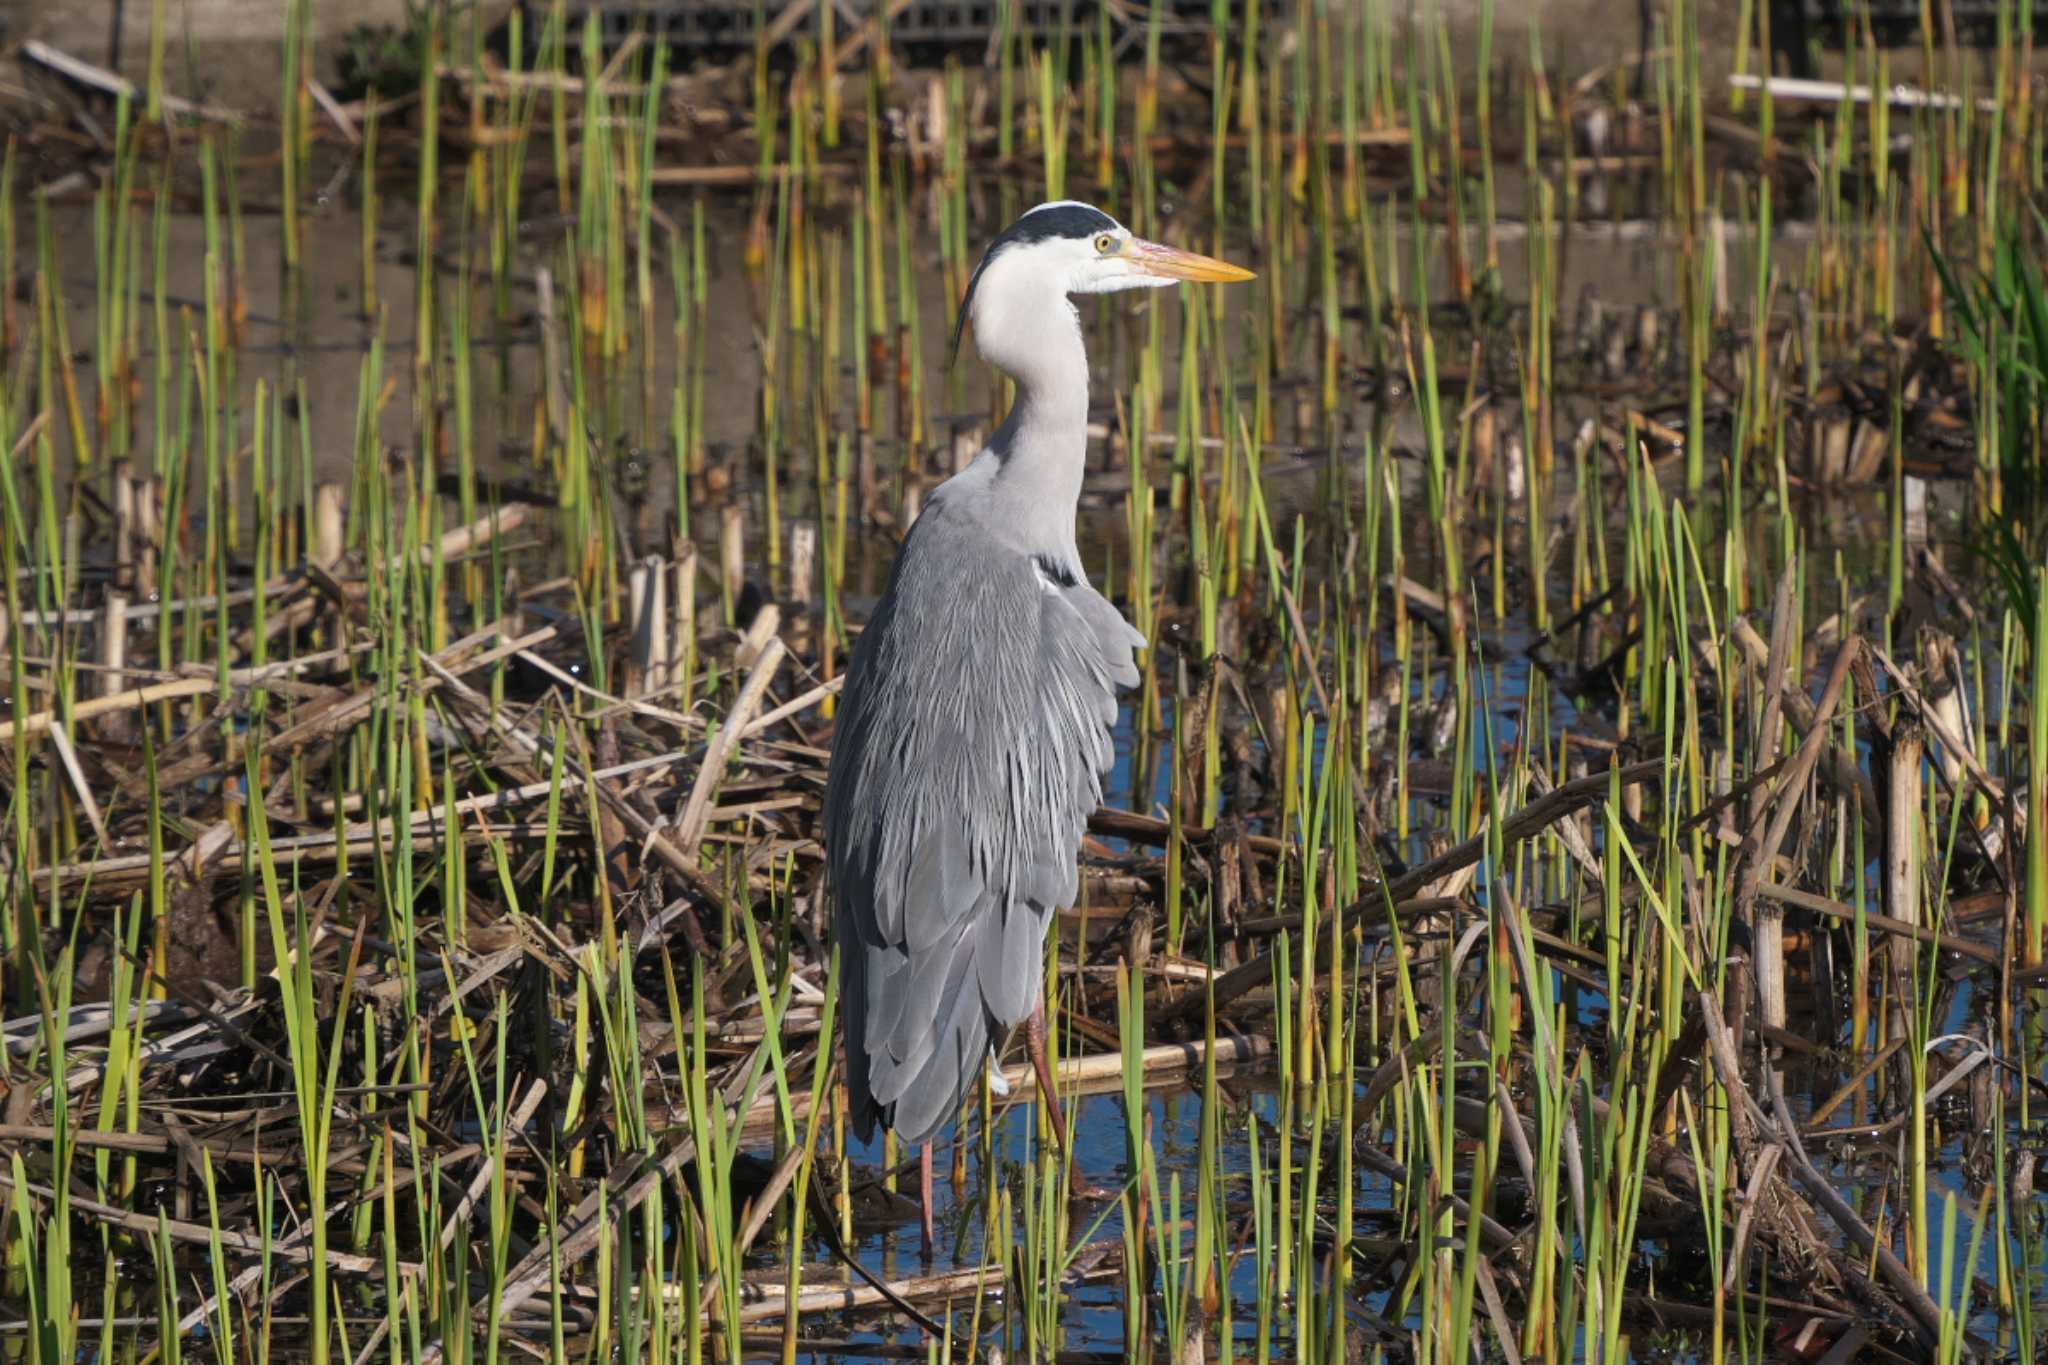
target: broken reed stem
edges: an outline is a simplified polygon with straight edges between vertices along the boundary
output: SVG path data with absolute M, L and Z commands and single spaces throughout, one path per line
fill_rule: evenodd
M 750 673 L 724 723 L 711 741 L 683 812 L 676 825 L 675 844 L 686 858 L 694 854 L 701 840 L 709 807 L 736 745 L 756 711 L 786 652 L 779 637 L 771 639 Z
M 122 690 L 127 651 L 127 626 L 128 596 L 119 590 L 110 590 L 106 597 L 99 630 L 99 663 L 101 672 L 97 681 L 99 694 L 104 699 L 118 698 Z M 97 728 L 98 735 L 112 742 L 121 742 L 130 733 L 132 716 L 126 707 L 105 712 Z
M 1830 741 L 1828 726 L 1845 687 L 1861 641 L 1852 636 L 1839 650 L 1815 714 L 1814 721 L 1793 762 L 1781 778 L 1764 808 L 1774 812 L 1761 842 L 1747 854 L 1737 896 L 1737 911 L 1751 922 L 1761 1015 L 1767 1028 L 1785 1029 L 1787 1017 L 1783 948 L 1783 912 L 1779 902 L 1759 902 L 1758 891 L 1767 869 L 1771 868 L 1802 802 L 1800 798 L 1821 753 Z
M 667 691 L 670 683 L 670 662 L 673 657 L 669 636 L 671 621 L 668 603 L 669 570 L 658 556 L 646 556 L 631 567 L 628 580 L 631 661 L 624 692 L 627 697 L 642 697 Z
M 669 633 L 671 651 L 669 666 L 671 679 L 686 692 L 693 680 L 697 634 L 696 595 L 698 565 L 695 545 L 685 542 L 676 554 L 669 597 L 673 618 Z
M 339 565 L 345 553 L 345 492 L 340 483 L 324 481 L 316 486 L 312 518 L 309 559 L 312 564 L 331 571 Z
M 800 520 L 791 527 L 788 590 L 787 597 L 797 608 L 808 608 L 814 600 L 815 561 L 817 542 L 817 529 L 814 523 Z
M 745 542 L 744 511 L 737 503 L 728 503 L 720 509 L 719 538 L 719 567 L 724 603 L 728 621 L 732 622 L 742 583 L 745 575 Z
M 1919 930 L 1922 871 L 1922 772 L 1925 755 L 1924 730 L 1910 717 L 1894 727 L 1890 745 L 1885 822 L 1883 895 L 1889 916 L 1903 925 Z M 1889 946 L 1890 981 L 1887 993 L 1890 1002 L 1889 1037 L 1909 1038 L 1916 973 L 1912 941 L 1895 936 Z
M 219 692 L 219 684 L 216 678 L 182 678 L 152 684 L 129 691 L 82 701 L 72 707 L 70 713 L 74 719 L 83 720 L 119 712 L 138 710 L 158 702 Z M 59 712 L 53 709 L 38 712 L 17 721 L 0 722 L 0 743 L 43 733 L 57 720 Z

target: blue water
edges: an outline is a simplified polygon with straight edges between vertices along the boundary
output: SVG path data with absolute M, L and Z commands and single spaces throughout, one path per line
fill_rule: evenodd
M 939 1246 L 933 1270 L 976 1266 L 986 1259 L 987 1177 L 976 1142 L 970 1143 L 966 1186 L 956 1190 L 948 1178 L 950 1147 L 940 1155 L 935 1189 Z M 1157 1165 L 1164 1182 L 1179 1178 L 1182 1218 L 1191 1220 L 1197 1193 L 1201 1106 L 1198 1096 L 1185 1086 L 1149 1091 L 1145 1099 Z M 1119 1192 L 1132 1178 L 1122 1096 L 1094 1094 L 1074 1105 L 1079 1175 L 1100 1188 Z M 1070 1286 L 1064 1302 L 1062 1350 L 1117 1351 L 1124 1347 L 1124 1289 L 1120 1275 Z M 1278 1098 L 1268 1089 L 1251 1091 L 1246 1105 L 1225 1118 L 1219 1171 L 1225 1200 L 1234 1206 L 1247 1202 L 1251 1167 L 1246 1137 L 1248 1120 L 1260 1124 L 1262 1153 L 1270 1171 L 1274 1151 L 1270 1135 L 1278 1119 Z M 917 1219 L 910 1217 L 901 1226 L 868 1234 L 854 1248 L 864 1264 L 885 1278 L 921 1273 Z M 994 1163 L 1016 1198 L 1022 1197 L 1021 1165 L 1032 1160 L 1036 1141 L 1034 1113 L 1018 1105 L 999 1118 L 992 1144 Z M 1257 1265 L 1248 1251 L 1237 1259 L 1231 1280 L 1233 1335 L 1247 1352 L 1255 1342 L 1257 1324 L 1250 1308 L 1258 1296 Z M 1120 1204 L 1073 1206 L 1073 1238 L 1121 1243 L 1124 1231 Z M 1390 1180 L 1365 1172 L 1353 1187 L 1353 1205 L 1363 1213 L 1390 1208 L 1395 1193 Z M 846 1338 L 854 1342 L 916 1346 L 922 1338 L 914 1326 L 878 1330 L 871 1326 Z M 1000 1344 L 1012 1325 L 1003 1322 L 999 1287 L 984 1306 L 985 1341 Z M 857 1164 L 873 1170 L 882 1159 L 880 1137 L 874 1143 L 848 1150 Z M 1276 1349 L 1284 1359 L 1287 1318 L 1276 1315 Z M 816 1361 L 861 1359 L 855 1354 L 808 1355 Z M 1183 1252 L 1191 1250 L 1192 1235 L 1183 1235 Z M 915 1197 L 914 1181 L 905 1181 L 904 1192 Z M 1383 1294 L 1366 1305 L 1378 1311 Z

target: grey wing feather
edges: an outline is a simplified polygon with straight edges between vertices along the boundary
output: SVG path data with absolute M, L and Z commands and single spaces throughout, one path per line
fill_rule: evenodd
M 1132 650 L 1143 642 L 1108 602 L 1084 584 L 1062 587 L 1046 579 L 1028 558 L 992 542 L 969 512 L 935 496 L 900 552 L 891 584 L 852 657 L 828 781 L 825 826 L 845 992 L 849 1081 L 856 1129 L 866 1136 L 878 1117 L 909 1142 L 925 1142 L 945 1123 L 979 1079 L 993 1039 L 1028 1016 L 1039 1000 L 1044 935 L 1055 911 L 1076 897 L 1078 845 L 1112 762 L 1117 688 L 1139 681 Z
M 1096 591 L 1084 583 L 1064 592 L 1067 598 L 1094 634 L 1105 665 L 1110 671 L 1111 681 L 1119 688 L 1133 688 L 1139 684 L 1141 677 L 1135 662 L 1135 650 L 1146 645 L 1146 638 L 1128 623 L 1119 611 Z

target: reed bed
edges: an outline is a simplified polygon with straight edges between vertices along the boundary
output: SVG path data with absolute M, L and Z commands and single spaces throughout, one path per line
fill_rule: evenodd
M 422 13 L 412 89 L 347 102 L 318 82 L 307 0 L 290 0 L 274 120 L 177 97 L 160 14 L 147 86 L 36 50 L 0 175 L 0 504 L 7 687 L 0 923 L 0 1352 L 8 1361 L 940 1359 L 2036 1359 L 2048 872 L 2043 451 L 2048 295 L 2038 263 L 2043 153 L 2029 10 L 2005 3 L 1991 48 L 1965 51 L 1924 6 L 1919 52 L 1881 48 L 1866 13 L 1819 86 L 1759 81 L 1772 7 L 1748 6 L 1732 83 L 1707 84 L 1695 0 L 1673 0 L 1635 63 L 1554 72 L 1538 27 L 1515 77 L 1498 77 L 1492 3 L 1467 54 L 1430 8 L 1219 3 L 1205 24 L 1079 8 L 1053 32 L 1003 2 L 986 53 L 913 64 L 879 11 L 759 10 L 750 57 L 694 69 L 642 34 L 614 43 L 558 3 L 491 35 L 436 6 Z M 939 1263 L 919 1265 L 899 1150 L 851 1143 L 834 1055 L 837 985 L 817 817 L 843 660 L 921 496 L 978 449 L 1006 395 L 943 347 L 979 244 L 1024 206 L 1069 194 L 1260 270 L 1255 287 L 1087 307 L 1101 435 L 1082 510 L 1091 570 L 1150 641 L 1113 785 L 1044 965 L 1081 1140 L 1060 1152 L 1016 1064 L 1011 1095 L 970 1103 L 946 1152 Z M 1648 288 L 1623 297 L 1598 262 L 1658 243 Z

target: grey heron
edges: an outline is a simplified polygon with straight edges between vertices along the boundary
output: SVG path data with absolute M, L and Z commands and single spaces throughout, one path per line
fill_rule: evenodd
M 925 1253 L 932 1247 L 931 1141 L 990 1069 L 993 1048 L 1021 1023 L 1058 1142 L 1073 1152 L 1045 1053 L 1042 954 L 1053 916 L 1077 895 L 1079 843 L 1111 765 L 1118 690 L 1139 683 L 1134 651 L 1146 642 L 1087 580 L 1076 541 L 1076 516 L 1086 457 L 1089 371 L 1078 312 L 1068 296 L 1253 277 L 1241 267 L 1137 238 L 1105 212 L 1064 200 L 1033 208 L 992 242 L 971 277 L 953 342 L 970 323 L 982 357 L 1016 381 L 1016 402 L 973 463 L 932 493 L 898 550 L 888 585 L 849 661 L 824 803 L 853 1128 L 867 1141 L 878 1122 L 920 1149 Z

